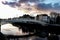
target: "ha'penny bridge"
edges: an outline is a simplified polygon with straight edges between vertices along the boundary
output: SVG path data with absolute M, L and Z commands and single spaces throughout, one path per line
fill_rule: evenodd
M 17 19 L 17 20 L 5 20 L 4 22 L 6 22 L 6 23 L 11 23 L 12 25 L 17 26 L 17 27 L 22 28 L 23 32 L 29 32 L 29 34 L 28 35 L 19 35 L 19 36 L 14 36 L 14 35 L 5 35 L 8 38 L 8 40 L 10 40 L 10 38 L 13 38 L 14 40 L 16 39 L 19 40 L 19 38 L 23 38 L 23 37 L 38 36 L 44 38 L 44 37 L 48 37 L 52 35 L 52 37 L 57 36 L 57 35 L 60 35 L 60 25 L 57 24 L 48 24 L 49 23 L 42 22 L 37 20 L 31 20 L 31 19 L 19 19 L 19 20 Z M 1 23 L 2 26 L 4 24 L 3 21 Z M 30 34 L 32 32 L 33 34 Z M 19 26 L 20 26 L 20 27 Z M 53 38 L 54 39 L 54 38 Z

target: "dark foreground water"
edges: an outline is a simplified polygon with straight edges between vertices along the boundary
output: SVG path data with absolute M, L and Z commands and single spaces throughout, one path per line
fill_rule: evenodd
M 42 38 L 33 36 L 32 37 L 22 38 L 17 39 L 19 40 L 47 40 L 47 38 Z M 9 40 L 13 40 L 15 39 L 11 39 Z M 17 40 L 16 38 L 15 40 Z
M 60 40 L 60 35 L 58 35 L 58 39 L 55 38 L 51 39 L 46 38 L 48 37 L 43 38 L 35 36 L 27 37 L 20 38 L 16 39 L 8 39 L 11 40 Z

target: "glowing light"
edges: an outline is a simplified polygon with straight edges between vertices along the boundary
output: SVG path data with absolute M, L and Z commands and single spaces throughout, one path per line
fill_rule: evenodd
M 7 5 L 2 4 L 2 1 L 0 1 L 0 18 L 2 19 L 6 19 L 16 17 L 23 16 L 25 14 L 23 12 L 15 8 L 13 8 Z

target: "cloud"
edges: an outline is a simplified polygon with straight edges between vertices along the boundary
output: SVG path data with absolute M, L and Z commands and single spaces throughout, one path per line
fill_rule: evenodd
M 60 10 L 60 0 L 56 1 L 58 0 L 42 0 L 44 1 L 40 1 L 40 5 L 39 3 L 38 6 L 44 9 L 51 9 Z
M 3 4 L 11 6 L 11 7 L 20 6 L 19 3 L 20 0 L 3 0 L 2 2 Z
M 52 3 L 47 4 L 43 3 L 41 3 L 37 5 L 38 8 L 43 9 L 51 9 L 52 11 L 52 9 L 56 10 L 60 10 L 60 6 L 59 3 L 55 3 L 53 6 Z
M 36 9 L 40 9 L 47 10 L 45 9 L 49 10 L 53 10 L 52 9 L 56 10 L 60 10 L 60 0 L 56 1 L 58 0 L 18 0 L 14 2 L 12 2 L 10 1 L 8 5 L 13 6 L 20 6 L 20 3 L 23 3 L 21 2 L 25 3 L 29 3 L 29 1 L 32 6 L 34 2 L 36 5 L 34 5 L 38 8 Z M 18 3 L 15 2 L 19 1 L 18 2 Z

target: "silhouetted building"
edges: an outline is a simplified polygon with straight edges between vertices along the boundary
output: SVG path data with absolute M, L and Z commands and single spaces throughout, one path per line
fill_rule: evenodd
M 49 23 L 50 21 L 49 16 L 46 14 L 40 14 L 42 15 L 37 15 L 36 20 L 37 20 Z

